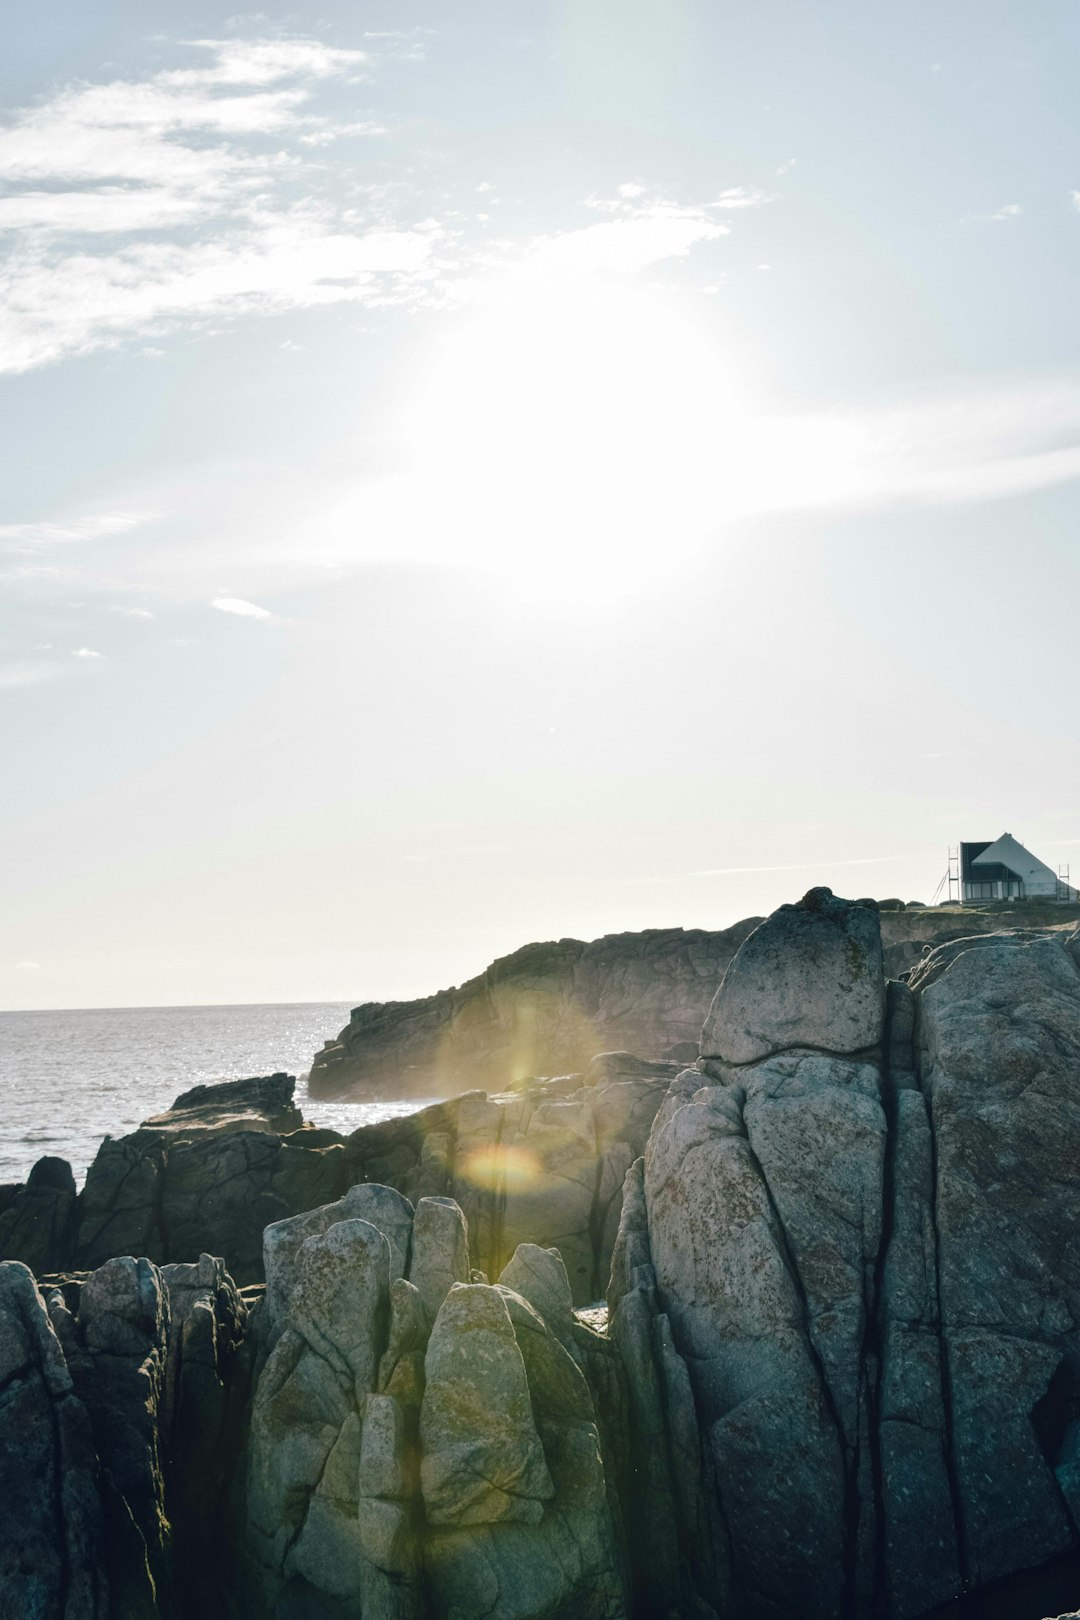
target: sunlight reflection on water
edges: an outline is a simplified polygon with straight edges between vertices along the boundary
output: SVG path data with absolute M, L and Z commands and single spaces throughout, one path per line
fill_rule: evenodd
M 3 1130 L 0 1134 L 0 1183 L 23 1180 L 36 1159 L 50 1153 L 69 1159 L 80 1184 L 104 1134 L 123 1135 L 135 1129 L 146 1117 L 167 1109 L 179 1093 L 198 1083 L 283 1071 L 305 1078 L 314 1053 L 347 1022 L 350 1004 L 298 1004 L 25 1012 L 0 1012 L 0 1086 L 3 1092 Z M 306 1120 L 346 1133 L 363 1124 L 406 1114 L 425 1105 L 425 1099 L 355 1103 L 308 1101 L 306 1079 L 300 1078 L 295 1098 Z

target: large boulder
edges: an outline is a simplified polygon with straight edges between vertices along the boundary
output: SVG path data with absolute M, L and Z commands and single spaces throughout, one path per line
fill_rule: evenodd
M 426 1387 L 421 1414 L 421 1484 L 428 1523 L 467 1526 L 513 1520 L 536 1525 L 555 1492 L 535 1424 L 525 1368 L 504 1299 L 496 1289 L 483 1285 L 457 1284 L 451 1289 L 435 1321 L 426 1358 Z
M 730 964 L 704 1023 L 701 1039 L 701 1057 L 736 1064 L 751 1063 L 788 1048 L 812 1048 L 847 1055 L 871 1048 L 880 1040 L 884 1017 L 885 993 L 879 913 L 873 902 L 847 902 L 834 897 L 828 888 L 811 889 L 798 904 L 781 906 L 743 942 Z
M 71 1166 L 61 1158 L 46 1155 L 35 1163 L 25 1184 L 11 1187 L 0 1201 L 0 1260 L 19 1260 L 37 1274 L 63 1269 L 68 1262 L 72 1240 L 76 1201 L 76 1186 Z
M 1080 1081 L 1080 971 L 1063 942 L 1047 939 L 987 944 L 953 954 L 940 975 L 929 970 L 918 998 L 917 1037 L 921 1083 L 928 1099 L 935 1151 L 933 1215 L 937 1241 L 942 1343 L 952 1420 L 951 1441 L 962 1540 L 969 1580 L 987 1582 L 1075 1547 L 1080 1513 Z
M 953 940 L 931 952 L 906 984 L 879 995 L 851 963 L 875 960 L 875 908 L 816 895 L 765 923 L 731 966 L 704 1034 L 701 1067 L 678 1076 L 656 1114 L 644 1161 L 628 1175 L 607 1298 L 640 1439 L 631 1449 L 641 1502 L 630 1539 L 645 1552 L 637 1587 L 655 1604 L 652 1571 L 661 1570 L 685 1615 L 700 1602 L 762 1620 L 798 1613 L 823 1620 L 881 1612 L 906 1620 L 993 1585 L 1011 1615 L 1032 1620 L 1077 1567 L 1080 1465 L 1080 968 L 1060 929 Z M 689 1402 L 671 1381 L 672 1353 L 684 1369 Z M 679 1540 L 686 1522 L 700 1526 L 692 1549 Z

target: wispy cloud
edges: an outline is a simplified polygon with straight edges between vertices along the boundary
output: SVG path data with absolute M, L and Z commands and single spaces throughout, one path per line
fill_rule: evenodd
M 729 227 L 711 217 L 707 209 L 684 207 L 671 203 L 659 203 L 624 210 L 621 217 L 535 239 L 527 251 L 527 266 L 546 275 L 555 272 L 587 273 L 606 272 L 632 274 L 663 260 L 685 257 L 699 242 L 717 239 L 729 233 Z
M 63 519 L 0 525 L 0 549 L 13 550 L 36 549 L 40 547 L 94 540 L 125 533 L 149 523 L 156 514 L 143 511 L 117 510 Z
M 271 311 L 341 302 L 387 303 L 408 297 L 431 252 L 436 227 L 407 228 L 359 206 L 355 175 L 333 175 L 309 152 L 349 136 L 374 135 L 383 128 L 374 120 L 336 120 L 317 109 L 314 98 L 324 82 L 368 75 L 370 53 L 294 38 L 241 41 L 199 40 L 184 48 L 196 64 L 143 77 L 70 87 L 15 117 L 0 133 L 0 158 L 8 193 L 0 199 L 0 233 L 15 241 L 0 277 L 0 368 L 13 372 L 223 314 Z
M 918 854 L 895 852 L 887 855 L 836 860 L 825 857 L 800 863 L 739 866 L 659 874 L 625 880 L 624 886 L 659 883 L 669 883 L 675 881 L 719 878 L 731 876 L 793 872 L 830 872 L 835 869 L 887 864 L 914 859 Z
M 965 224 L 984 222 L 999 223 L 1013 221 L 1023 216 L 1023 208 L 1019 203 L 1011 202 L 990 213 L 972 213 L 963 216 L 961 222 Z
M 236 598 L 218 598 L 211 601 L 210 606 L 222 612 L 259 621 L 272 621 L 276 616 L 268 610 L 244 599 Z
M 86 646 L 82 646 L 71 650 L 71 656 L 79 659 L 88 660 L 97 660 L 102 658 L 103 654 L 99 651 Z

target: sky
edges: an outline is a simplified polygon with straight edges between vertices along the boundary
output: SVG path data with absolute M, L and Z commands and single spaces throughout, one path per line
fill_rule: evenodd
M 0 67 L 0 1006 L 14 1008 L 378 999 L 434 992 L 528 941 L 660 926 L 721 927 L 828 883 L 839 894 L 930 900 L 957 841 L 1013 833 L 1050 864 L 1079 866 L 1080 388 L 1080 9 L 1074 0 L 921 0 L 872 8 L 857 0 L 595 0 L 323 1 L 253 14 L 185 0 L 11 0 Z

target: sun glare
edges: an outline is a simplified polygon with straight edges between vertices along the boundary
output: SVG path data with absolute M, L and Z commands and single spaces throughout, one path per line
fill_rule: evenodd
M 441 496 L 441 554 L 527 575 L 538 588 L 566 589 L 568 568 L 578 589 L 634 576 L 676 536 L 695 536 L 712 521 L 720 432 L 739 412 L 730 377 L 703 335 L 656 296 L 616 283 L 589 281 L 514 290 L 468 321 L 448 340 L 410 416 L 409 432 L 416 479 Z
M 446 337 L 403 412 L 400 472 L 352 492 L 330 527 L 368 557 L 481 568 L 511 576 L 530 596 L 590 603 L 631 590 L 740 516 L 840 498 L 857 492 L 849 429 L 836 419 L 771 419 L 755 412 L 748 376 L 722 342 L 715 316 L 691 318 L 684 296 L 597 274 L 555 274 L 546 266 L 478 294 L 479 306 Z

